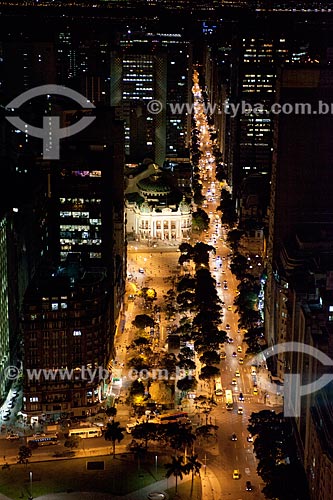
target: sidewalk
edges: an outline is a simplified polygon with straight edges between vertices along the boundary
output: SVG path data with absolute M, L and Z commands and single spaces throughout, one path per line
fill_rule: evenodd
M 220 484 L 216 476 L 210 468 L 206 466 L 206 474 L 201 472 L 202 494 L 202 500 L 222 500 L 222 492 Z

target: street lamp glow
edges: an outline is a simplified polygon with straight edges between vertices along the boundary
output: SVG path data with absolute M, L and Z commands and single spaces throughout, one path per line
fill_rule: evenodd
M 33 498 L 32 489 L 32 483 L 33 475 L 32 471 L 29 472 L 30 484 L 30 500 L 34 499 Z

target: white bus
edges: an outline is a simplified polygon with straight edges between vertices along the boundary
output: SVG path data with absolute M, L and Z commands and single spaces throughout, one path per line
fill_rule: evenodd
M 102 436 L 102 432 L 101 428 L 97 427 L 90 427 L 86 428 L 82 428 L 70 429 L 68 433 L 68 437 L 75 436 L 82 438 L 100 437 Z
M 229 410 L 233 410 L 233 397 L 232 390 L 225 390 L 225 397 L 226 409 Z
M 215 395 L 218 396 L 222 396 L 223 394 L 221 379 L 222 378 L 216 378 L 215 381 Z

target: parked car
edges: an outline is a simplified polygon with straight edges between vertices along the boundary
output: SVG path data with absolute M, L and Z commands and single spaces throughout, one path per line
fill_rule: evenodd
M 237 412 L 239 415 L 243 415 L 243 408 L 241 407 L 239 407 Z
M 6 439 L 9 440 L 16 440 L 20 439 L 20 436 L 17 434 L 13 434 L 15 433 L 11 434 L 10 434 L 6 436 Z
M 232 442 L 233 441 L 237 441 L 237 436 L 234 432 L 231 437 Z

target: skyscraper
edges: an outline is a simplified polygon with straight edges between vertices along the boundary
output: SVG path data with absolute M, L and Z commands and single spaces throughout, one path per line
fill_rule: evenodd
M 320 110 L 321 102 L 326 104 L 331 102 L 333 94 L 333 73 L 330 66 L 294 67 L 286 67 L 281 70 L 278 81 L 278 103 L 292 107 L 293 113 L 280 113 L 276 119 L 274 156 L 271 183 L 271 196 L 268 249 L 268 280 L 265 301 L 265 320 L 266 336 L 270 345 L 279 342 L 285 337 L 287 323 L 281 328 L 281 313 L 286 314 L 284 297 L 288 289 L 288 282 L 280 271 L 282 247 L 292 240 L 297 224 L 308 223 L 320 224 L 330 221 L 332 212 L 330 192 L 332 188 L 330 170 L 333 159 L 332 149 L 330 143 L 330 133 L 333 123 L 331 114 Z M 279 360 L 278 369 L 283 373 L 283 355 Z
M 191 53 L 189 43 L 184 40 L 181 33 L 149 33 L 143 34 L 130 31 L 120 39 L 119 48 L 111 53 L 111 105 L 121 108 L 125 124 L 125 149 L 128 159 L 133 162 L 141 161 L 146 157 L 151 157 L 157 164 L 163 165 L 166 156 L 183 157 L 188 147 L 190 128 L 190 116 L 185 112 L 176 112 L 170 107 L 176 103 L 180 104 L 190 102 L 190 92 L 189 77 L 191 70 Z M 160 110 L 155 113 L 149 111 L 147 105 L 152 100 L 160 102 Z
M 228 133 L 230 133 L 229 150 L 226 157 L 229 176 L 234 194 L 236 197 L 243 178 L 254 173 L 263 173 L 270 174 L 273 143 L 272 115 L 270 109 L 275 99 L 275 87 L 277 66 L 288 59 L 288 50 L 286 38 L 280 35 L 274 36 L 261 28 L 262 32 L 252 29 L 252 33 L 241 32 L 234 39 L 232 50 L 232 70 L 231 74 L 229 102 L 240 106 L 236 116 L 227 116 L 228 124 Z M 260 111 L 252 111 L 256 104 L 260 106 Z

